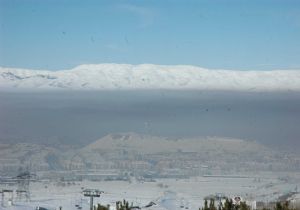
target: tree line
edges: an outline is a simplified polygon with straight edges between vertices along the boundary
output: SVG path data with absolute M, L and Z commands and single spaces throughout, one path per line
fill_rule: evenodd
M 210 199 L 208 202 L 208 200 L 204 200 L 204 205 L 201 209 L 200 207 L 199 210 L 251 210 L 251 207 L 244 202 L 241 201 L 238 205 L 233 203 L 232 199 L 226 199 L 226 200 L 223 205 L 223 203 L 222 202 L 216 203 L 214 199 Z M 129 202 L 125 200 L 121 201 L 117 201 L 116 204 L 116 210 L 134 210 L 141 209 L 141 208 L 137 206 L 133 206 L 133 203 L 129 204 Z M 295 208 L 290 207 L 288 200 L 285 202 L 277 202 L 273 208 L 264 208 L 261 210 L 298 210 Z M 104 206 L 100 204 L 96 205 L 98 206 L 94 206 L 94 210 L 108 210 L 110 209 L 110 205 Z

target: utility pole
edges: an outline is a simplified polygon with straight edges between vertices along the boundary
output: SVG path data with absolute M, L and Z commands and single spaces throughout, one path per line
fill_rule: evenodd
M 101 194 L 105 192 L 95 189 L 85 189 L 83 192 L 84 196 L 86 197 L 90 197 L 90 210 L 93 210 L 93 201 L 94 197 L 100 197 Z

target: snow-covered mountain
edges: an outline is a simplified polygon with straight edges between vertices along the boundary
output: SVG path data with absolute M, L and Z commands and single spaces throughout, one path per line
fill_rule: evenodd
M 69 70 L 54 71 L 36 70 L 6 68 L 0 67 L 0 90 L 15 88 L 23 89 L 46 90 L 44 89 L 69 90 L 100 90 L 131 89 L 186 89 L 219 90 L 256 91 L 285 91 L 289 90 L 296 91 L 300 91 L 300 70 L 252 71 L 214 70 L 206 69 L 194 66 L 182 66 L 184 65 L 169 66 L 146 64 L 139 65 L 119 64 L 94 64 L 92 65 L 81 65 Z

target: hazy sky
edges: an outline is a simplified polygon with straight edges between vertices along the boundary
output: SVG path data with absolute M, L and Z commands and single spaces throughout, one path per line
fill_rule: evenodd
M 0 0 L 0 66 L 18 67 L 40 69 L 58 69 L 71 68 L 82 63 L 100 63 L 107 62 L 136 64 L 141 63 L 168 64 L 188 64 L 211 68 L 242 69 L 281 69 L 300 68 L 300 1 L 294 0 L 227 0 L 185 1 L 168 0 L 129 1 L 51 0 Z
M 110 133 L 129 132 L 135 132 L 143 134 L 175 137 L 210 136 L 230 137 L 256 141 L 277 147 L 299 150 L 300 144 L 300 132 L 299 128 L 300 122 L 300 100 L 299 93 L 250 93 L 202 91 L 100 91 L 96 92 L 56 92 L 26 93 L 0 92 L 0 131 L 0 142 L 29 142 L 53 144 L 80 144 L 86 145 Z

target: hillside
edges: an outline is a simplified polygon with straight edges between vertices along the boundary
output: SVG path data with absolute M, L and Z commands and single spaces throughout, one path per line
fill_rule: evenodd
M 184 174 L 190 176 L 208 173 L 242 173 L 246 171 L 281 171 L 288 170 L 295 171 L 300 170 L 300 160 L 299 156 L 282 151 L 277 151 L 259 143 L 245 140 L 220 137 L 175 138 L 171 138 L 156 136 L 143 135 L 130 132 L 132 133 L 126 133 L 110 134 L 86 146 L 78 151 L 78 157 L 80 162 L 84 162 L 96 168 L 118 168 L 122 170 L 130 170 L 142 174 L 151 171 L 155 171 L 159 174 L 165 174 L 173 175 L 174 171 L 170 172 L 167 170 L 179 170 L 175 173 Z
M 276 151 L 257 143 L 238 139 L 233 139 L 217 137 L 209 137 L 182 139 L 169 138 L 163 137 L 142 135 L 134 133 L 120 133 L 116 134 L 110 134 L 82 148 L 76 149 L 69 147 L 56 148 L 52 147 L 33 144 L 0 144 L 0 161 L 1 165 L 0 172 L 3 173 L 15 172 L 22 167 L 27 167 L 34 171 L 63 170 L 67 171 L 74 170 L 107 170 L 128 171 L 133 171 L 138 174 L 144 174 L 151 171 L 156 173 L 158 176 L 162 174 L 169 174 L 168 170 L 177 170 L 186 175 L 190 176 L 208 172 L 207 169 L 213 173 L 226 173 L 252 171 L 267 171 L 271 170 L 278 171 L 296 171 L 300 170 L 300 157 L 294 154 L 289 154 L 283 151 Z
M 214 151 L 218 153 L 222 153 L 223 152 L 235 154 L 236 153 L 249 153 L 253 152 L 260 153 L 271 152 L 271 149 L 257 143 L 238 139 L 215 137 L 184 138 L 170 138 L 146 135 L 142 135 L 135 133 L 121 133 L 117 134 L 110 134 L 86 146 L 82 151 L 89 151 L 114 150 L 118 150 L 125 149 L 129 151 L 133 151 L 145 154 L 166 153 L 182 151 L 183 152 L 205 152 Z

